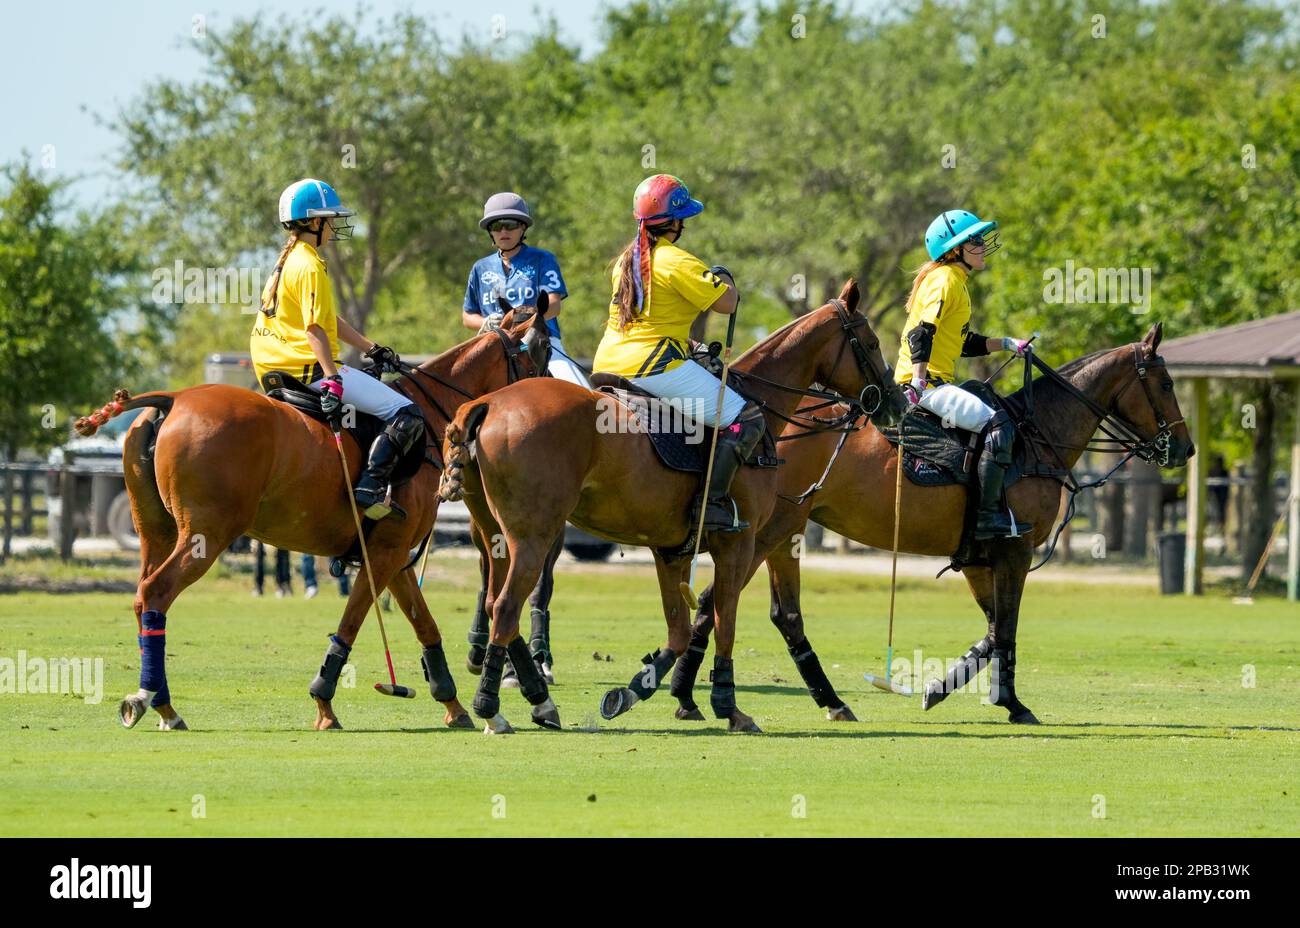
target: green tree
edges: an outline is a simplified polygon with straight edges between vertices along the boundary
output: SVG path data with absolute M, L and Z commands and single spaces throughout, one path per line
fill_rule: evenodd
M 81 215 L 71 220 L 60 218 L 61 182 L 47 182 L 21 162 L 0 168 L 0 345 L 4 346 L 5 371 L 0 378 L 0 454 L 5 462 L 13 462 L 21 449 L 42 451 L 66 439 L 69 416 L 106 399 L 109 387 L 122 365 L 114 333 L 129 330 L 132 321 L 126 299 L 135 259 L 116 245 L 117 229 L 106 216 Z M 12 498 L 11 474 L 6 470 L 3 557 L 9 554 Z

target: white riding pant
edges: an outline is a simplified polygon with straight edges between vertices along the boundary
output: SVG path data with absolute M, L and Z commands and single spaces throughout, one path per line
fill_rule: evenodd
M 666 400 L 681 401 L 683 414 L 695 421 L 709 427 L 730 425 L 736 421 L 745 406 L 745 399 L 729 387 L 725 389 L 721 419 L 719 423 L 717 404 L 720 384 L 718 379 L 694 360 L 687 360 L 675 368 L 663 373 L 642 377 L 627 378 L 635 385 Z
M 945 384 L 926 390 L 919 400 L 918 405 L 940 417 L 946 425 L 974 432 L 980 432 L 995 415 L 995 410 L 973 394 L 952 384 Z
M 385 421 L 389 420 L 404 407 L 414 405 L 410 399 L 370 375 L 346 365 L 338 365 L 338 371 L 342 379 L 343 389 L 342 402 L 353 406 L 356 410 L 376 416 Z M 319 394 L 323 388 L 319 379 L 308 386 Z
M 562 342 L 558 339 L 552 338 L 550 343 L 552 352 L 548 366 L 548 372 L 554 378 L 567 381 L 584 387 L 591 388 L 584 371 L 565 352 Z

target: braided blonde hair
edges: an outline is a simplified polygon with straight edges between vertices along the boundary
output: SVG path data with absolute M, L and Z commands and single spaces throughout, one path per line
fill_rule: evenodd
M 270 319 L 275 316 L 278 304 L 278 285 L 282 275 L 283 267 L 291 250 L 299 242 L 300 229 L 295 228 L 291 231 L 288 239 L 282 249 L 270 279 L 269 298 L 264 295 L 261 310 Z

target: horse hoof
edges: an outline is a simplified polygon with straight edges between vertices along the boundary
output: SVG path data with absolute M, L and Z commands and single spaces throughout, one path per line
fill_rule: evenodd
M 928 711 L 944 699 L 947 695 L 943 690 L 943 684 L 939 681 L 935 681 L 925 688 L 922 695 L 922 707 L 924 711 Z
M 447 727 L 453 729 L 473 729 L 476 727 L 469 714 L 463 712 L 462 714 L 446 720 Z
M 602 698 L 600 706 L 600 715 L 606 720 L 611 720 L 631 709 L 637 700 L 636 696 L 628 687 L 610 689 Z
M 680 707 L 675 711 L 675 719 L 686 721 L 705 721 L 705 718 L 697 706 L 691 706 L 690 708 L 684 707 Z
M 133 728 L 145 715 L 148 707 L 145 698 L 135 694 L 124 697 L 119 707 L 119 718 L 122 725 L 128 729 Z
M 483 649 L 476 647 L 471 647 L 466 660 L 466 668 L 469 673 L 476 676 L 481 675 L 483 664 L 486 654 Z
M 551 666 L 547 663 L 543 662 L 539 668 L 544 681 L 549 685 L 553 685 L 555 682 L 555 678 Z
M 513 728 L 503 715 L 499 713 L 486 722 L 483 732 L 486 735 L 502 735 L 515 733 Z
M 158 728 L 162 731 L 187 731 L 188 727 L 182 718 L 178 714 L 171 719 L 165 718 L 160 719 Z
M 551 699 L 549 697 L 543 702 L 532 709 L 532 719 L 535 724 L 541 727 L 553 730 L 561 730 L 562 728 L 558 711 Z
M 728 732 L 753 733 L 761 733 L 761 729 L 757 725 L 752 718 L 738 711 L 733 714 L 729 720 Z
M 519 682 L 517 676 L 512 674 L 508 674 L 503 677 L 500 686 L 503 689 L 515 689 L 519 688 Z
M 1031 711 L 1026 708 L 1022 707 L 1019 711 L 1009 714 L 1009 722 L 1013 724 L 1036 725 L 1041 724 Z
M 848 722 L 857 722 L 858 720 L 848 705 L 843 705 L 837 708 L 827 710 L 827 720 L 831 721 Z

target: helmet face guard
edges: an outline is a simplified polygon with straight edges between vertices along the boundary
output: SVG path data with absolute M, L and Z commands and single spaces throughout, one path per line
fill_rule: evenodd
M 949 210 L 934 219 L 928 228 L 925 237 L 927 252 L 931 260 L 937 261 L 967 242 L 984 243 L 986 257 L 1001 247 L 997 237 L 997 221 L 983 221 L 973 214 L 964 210 Z

